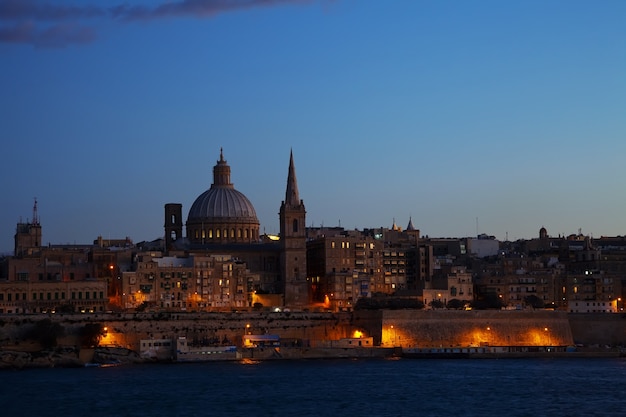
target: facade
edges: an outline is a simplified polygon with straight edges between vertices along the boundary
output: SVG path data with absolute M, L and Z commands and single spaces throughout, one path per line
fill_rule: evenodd
M 330 236 L 320 231 L 317 236 L 311 238 L 307 244 L 307 256 L 308 274 L 312 283 L 312 291 L 315 302 L 322 303 L 328 308 L 335 310 L 349 310 L 353 308 L 359 298 L 370 297 L 373 292 L 390 292 L 391 282 L 386 283 L 382 267 L 382 257 L 383 245 L 381 241 L 357 232 L 347 232 L 343 231 L 339 233 L 335 230 L 329 230 Z
M 466 268 L 462 266 L 453 266 L 447 274 L 445 283 L 438 288 L 429 288 L 423 290 L 423 303 L 427 306 L 433 301 L 440 301 L 444 307 L 452 300 L 458 300 L 464 304 L 471 302 L 474 298 L 474 287 L 471 273 L 467 272 Z
M 237 308 L 246 308 L 252 305 L 252 296 L 259 285 L 259 275 L 250 272 L 244 263 L 236 261 L 230 255 L 216 255 L 206 256 L 192 255 L 185 257 L 173 257 L 163 256 L 160 252 L 138 254 L 136 271 L 123 273 L 124 308 L 131 309 L 142 308 L 171 311 L 204 311 Z

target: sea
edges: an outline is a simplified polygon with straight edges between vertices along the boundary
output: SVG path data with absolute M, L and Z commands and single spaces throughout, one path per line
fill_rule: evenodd
M 62 417 L 173 416 L 537 416 L 626 416 L 626 359 L 617 358 L 489 359 L 401 359 L 254 361 L 137 365 L 122 365 L 113 367 L 58 369 L 0 370 L 0 416 Z

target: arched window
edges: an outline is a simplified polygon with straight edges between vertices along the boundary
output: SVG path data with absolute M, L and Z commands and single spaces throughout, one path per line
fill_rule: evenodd
M 248 229 L 245 229 L 244 232 L 244 238 L 247 239 L 248 239 Z
M 209 235 L 209 239 L 212 239 L 213 237 L 213 229 L 209 229 L 208 233 Z
M 235 238 L 235 229 L 233 229 L 235 228 L 231 229 L 230 237 L 233 238 Z
M 204 229 L 202 229 L 201 233 L 202 239 L 205 239 L 206 237 L 206 233 Z
M 294 219 L 292 224 L 293 232 L 296 233 L 298 232 L 298 220 L 296 219 Z
M 216 238 L 220 238 L 220 229 L 216 229 Z
M 241 238 L 242 236 L 242 230 L 240 227 L 237 232 L 237 238 Z
M 229 230 L 225 229 L 223 231 L 223 237 L 225 240 L 228 236 L 228 231 Z
M 197 239 L 199 238 L 199 231 L 196 229 L 194 235 L 196 240 Z

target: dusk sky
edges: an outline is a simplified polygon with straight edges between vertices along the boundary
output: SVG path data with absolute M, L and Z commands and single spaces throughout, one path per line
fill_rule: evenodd
M 195 198 L 209 187 L 221 146 L 232 171 L 231 182 L 255 205 L 262 232 L 278 233 L 278 211 L 285 194 L 290 149 L 294 156 L 300 195 L 307 209 L 307 225 L 359 228 L 405 226 L 411 217 L 424 236 L 461 237 L 485 233 L 502 240 L 536 237 L 544 225 L 550 234 L 626 235 L 626 1 L 342 0 L 185 0 L 66 1 L 0 0 L 0 135 L 1 139 L 0 252 L 12 252 L 16 222 L 32 218 L 33 198 L 37 197 L 44 244 L 90 243 L 97 238 L 131 238 L 135 243 L 163 236 L 164 203 L 182 203 L 184 219 Z

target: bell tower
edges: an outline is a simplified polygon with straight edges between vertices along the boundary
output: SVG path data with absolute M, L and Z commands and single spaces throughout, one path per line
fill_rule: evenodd
M 35 197 L 33 208 L 33 216 L 30 222 L 28 220 L 24 223 L 20 221 L 17 225 L 16 229 L 16 233 L 14 236 L 15 245 L 14 246 L 14 256 L 19 257 L 30 255 L 37 251 L 42 245 L 41 238 L 42 240 L 42 230 L 39 219 L 37 205 L 37 200 Z
M 293 156 L 291 151 L 285 199 L 281 205 L 279 215 L 280 223 L 281 269 L 284 288 L 284 306 L 306 306 L 310 301 L 306 267 L 306 233 L 305 220 L 306 212 L 304 204 L 299 196 Z
M 165 222 L 164 226 L 165 230 L 165 247 L 166 251 L 173 249 L 173 244 L 178 240 L 182 238 L 183 223 L 182 222 L 182 204 L 176 203 L 165 204 Z

